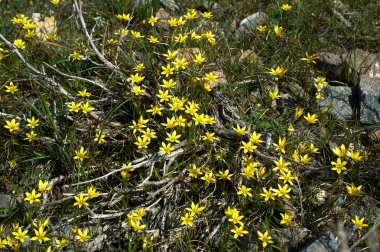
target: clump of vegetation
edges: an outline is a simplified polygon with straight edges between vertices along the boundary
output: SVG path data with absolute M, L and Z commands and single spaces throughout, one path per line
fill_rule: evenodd
M 278 4 L 244 1 L 220 1 L 219 5 L 202 6 L 195 1 L 183 1 L 177 13 L 169 14 L 154 1 L 147 8 L 127 1 L 92 1 L 88 2 L 51 0 L 38 3 L 32 10 L 26 1 L 12 1 L 0 13 L 11 18 L 2 20 L 0 31 L 0 109 L 1 190 L 12 195 L 15 203 L 2 210 L 0 232 L 0 249 L 40 251 L 79 250 L 87 247 L 92 251 L 123 251 L 160 250 L 177 251 L 218 250 L 225 251 L 282 250 L 299 247 L 328 230 L 350 246 L 360 239 L 371 224 L 377 225 L 376 213 L 367 206 L 377 204 L 373 172 L 367 170 L 377 160 L 378 146 L 365 147 L 359 143 L 360 124 L 343 125 L 317 106 L 329 81 L 316 68 L 317 52 L 335 46 L 341 48 L 353 38 L 331 16 L 332 5 L 307 1 L 282 2 Z M 268 14 L 268 20 L 251 31 L 239 34 L 233 29 L 234 17 L 240 19 L 259 8 Z M 336 230 L 336 223 L 344 223 L 344 230 L 351 230 L 351 234 L 345 241 Z M 300 86 L 303 92 L 294 92 L 293 86 Z M 288 231 L 296 234 L 289 243 Z M 369 29 L 363 28 L 361 36 L 366 36 Z M 329 141 L 339 144 L 330 149 Z M 293 104 L 288 105 L 284 99 L 291 99 Z M 307 234 L 296 240 L 305 229 Z M 241 56 L 249 49 L 249 57 Z M 350 38 L 340 41 L 342 35 Z

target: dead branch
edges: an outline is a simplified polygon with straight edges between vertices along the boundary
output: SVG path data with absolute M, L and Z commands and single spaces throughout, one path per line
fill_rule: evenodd
M 74 0 L 74 11 L 75 11 L 80 22 L 81 27 L 84 34 L 90 46 L 94 52 L 100 60 L 104 64 L 109 68 L 113 70 L 120 71 L 119 67 L 114 65 L 104 57 L 104 55 L 100 53 L 100 52 L 94 43 L 92 39 L 92 37 L 89 33 L 87 29 L 86 23 L 83 16 L 82 9 L 82 1 Z

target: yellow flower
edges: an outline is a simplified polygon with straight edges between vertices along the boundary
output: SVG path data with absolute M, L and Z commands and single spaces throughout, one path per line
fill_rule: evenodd
M 82 103 L 81 108 L 83 113 L 86 114 L 95 109 L 92 107 L 90 107 L 89 102 L 87 102 L 83 104 Z
M 177 143 L 181 142 L 178 140 L 181 136 L 182 135 L 177 135 L 175 130 L 170 134 L 171 133 L 167 133 L 168 138 L 166 138 L 166 140 L 172 143 Z
M 340 146 L 335 146 L 337 147 L 333 148 L 333 153 L 339 157 L 343 157 L 347 156 L 347 152 L 348 153 L 346 148 L 344 144 L 343 144 L 339 147 Z
M 178 50 L 173 51 L 169 50 L 168 50 L 166 54 L 163 54 L 163 56 L 165 56 L 167 60 L 171 60 L 175 59 L 178 53 Z
M 272 76 L 280 78 L 281 77 L 288 71 L 282 67 L 277 66 L 279 67 L 275 68 L 271 68 L 269 72 Z
M 121 35 L 123 37 L 127 36 L 129 32 L 129 31 L 123 28 L 121 29 L 116 31 L 114 34 L 120 36 Z
M 307 122 L 309 124 L 315 124 L 318 120 L 318 119 L 316 114 L 310 115 L 310 113 L 308 113 L 306 117 L 305 115 L 304 118 Z
M 52 187 L 50 186 L 48 186 L 48 181 L 43 182 L 42 180 L 39 180 L 38 187 L 38 191 L 42 193 L 46 191 L 48 191 L 52 189 Z
M 58 5 L 60 2 L 60 0 L 51 0 L 50 2 L 55 5 Z
M 182 17 L 179 17 L 176 22 L 177 26 L 181 26 L 185 24 L 186 23 L 185 19 L 184 21 Z
M 206 207 L 200 207 L 198 202 L 198 204 L 195 204 L 193 201 L 191 204 L 191 208 L 186 208 L 187 211 L 189 211 L 191 216 L 199 215 L 205 208 Z
M 201 176 L 201 180 L 204 180 L 208 186 L 211 183 L 216 183 L 216 179 L 215 179 L 212 171 L 211 171 L 207 173 L 202 177 Z
M 12 233 L 14 236 L 14 238 L 18 240 L 22 243 L 28 238 L 28 235 L 27 234 L 28 230 L 22 230 L 22 228 L 20 227 L 18 227 L 17 231 L 12 232 Z
M 82 97 L 84 98 L 92 96 L 91 95 L 91 93 L 87 92 L 87 89 L 85 89 L 81 91 L 78 91 L 77 96 Z
M 155 37 L 151 35 L 148 39 L 149 42 L 153 44 L 159 43 L 159 42 L 158 38 Z
M 354 225 L 360 230 L 364 229 L 363 228 L 368 226 L 368 224 L 365 224 L 364 221 L 364 217 L 360 219 L 359 218 L 356 214 L 355 216 L 355 217 L 356 218 L 351 220 Z
M 175 67 L 174 69 L 174 67 L 170 67 L 172 66 L 168 63 L 166 67 L 164 66 L 162 66 L 162 70 L 163 70 L 161 73 L 161 74 L 167 76 L 165 77 L 170 77 L 168 76 L 174 74 Z
M 140 32 L 136 31 L 131 31 L 132 37 L 135 39 L 139 39 L 145 37 L 143 36 L 142 36 Z
M 361 185 L 357 187 L 353 184 L 355 183 L 352 183 L 351 186 L 349 186 L 347 185 L 346 187 L 349 194 L 353 196 L 359 196 L 362 194 L 361 187 L 362 189 L 362 185 Z
M 144 76 L 140 76 L 139 73 L 134 74 L 136 75 L 131 74 L 129 78 L 126 80 L 131 81 L 132 84 L 138 84 L 144 80 L 145 78 Z
M 89 203 L 86 201 L 90 198 L 88 197 L 84 197 L 84 194 L 82 193 L 81 192 L 78 198 L 78 196 L 74 196 L 74 199 L 77 201 L 72 205 L 74 206 L 78 206 L 78 208 L 80 208 L 84 205 L 85 206 L 89 206 Z
M 274 29 L 274 33 L 276 37 L 281 37 L 283 34 L 283 27 L 276 25 L 275 25 Z
M 99 143 L 103 143 L 107 141 L 103 138 L 105 138 L 105 134 L 101 133 L 103 132 L 99 130 L 97 130 L 94 140 L 94 142 Z
M 273 143 L 273 146 L 275 146 L 275 149 L 278 151 L 280 151 L 285 154 L 285 153 L 286 138 L 285 137 L 283 138 L 280 137 L 278 143 L 279 144 Z
M 290 11 L 292 8 L 292 6 L 288 4 L 282 4 L 281 9 L 285 11 Z
M 56 243 L 56 247 L 59 248 L 63 248 L 67 246 L 67 241 L 69 241 L 65 238 L 63 238 L 60 240 L 56 239 L 55 241 Z
M 25 136 L 24 140 L 28 140 L 30 142 L 34 141 L 35 139 L 36 141 L 37 135 L 33 130 L 28 133 L 26 133 L 26 138 Z
M 195 55 L 195 59 L 192 61 L 195 62 L 195 63 L 200 65 L 201 64 L 206 60 L 201 53 L 199 53 Z
M 149 128 L 148 128 L 144 131 L 141 132 L 143 133 L 142 137 L 147 139 L 150 140 L 156 138 L 157 138 L 156 133 L 157 132 L 153 131 Z
M 88 158 L 90 157 L 87 156 L 88 150 L 85 150 L 83 146 L 81 146 L 79 150 L 75 150 L 75 152 L 76 156 L 74 156 L 74 160 L 79 159 L 81 161 L 83 161 L 83 159 Z
M 176 18 L 170 18 L 168 21 L 168 22 L 171 27 L 175 27 L 178 26 L 178 22 Z
M 35 189 L 33 189 L 31 193 L 26 192 L 26 196 L 24 200 L 27 201 L 29 201 L 30 204 L 36 203 L 40 202 L 41 193 L 36 193 Z
M 347 151 L 347 156 L 349 157 L 354 161 L 361 161 L 363 157 L 359 155 L 361 154 L 360 153 L 358 150 L 357 152 L 353 151 L 349 151 L 348 153 Z
M 72 61 L 79 60 L 80 60 L 85 57 L 81 54 L 75 51 L 74 52 L 70 54 L 70 56 L 72 59 Z
M 291 198 L 290 197 L 288 193 L 291 191 L 291 188 L 288 188 L 288 186 L 286 183 L 282 188 L 282 186 L 278 184 L 278 189 L 273 189 L 273 192 L 275 192 L 276 196 L 281 197 Z
M 145 138 L 137 137 L 137 142 L 135 142 L 135 144 L 138 148 L 139 149 L 147 149 L 149 144 L 150 144 L 150 140 Z
M 197 13 L 195 9 L 188 9 L 186 14 L 185 17 L 187 20 L 192 20 L 196 18 L 196 15 Z
M 311 159 L 308 155 L 309 154 L 304 154 L 306 155 L 300 156 L 300 161 L 299 162 L 303 164 L 307 164 L 310 163 Z
M 211 12 L 203 12 L 202 14 L 203 18 L 207 19 L 211 19 L 213 16 Z
M 272 238 L 268 233 L 268 232 L 267 230 L 264 234 L 259 231 L 257 231 L 257 232 L 259 236 L 259 240 L 263 241 L 262 242 L 262 244 L 264 248 L 269 244 L 273 243 Z
M 15 94 L 18 90 L 18 89 L 17 85 L 14 85 L 12 81 L 10 81 L 9 85 L 5 85 L 6 91 L 8 93 Z
M 158 94 L 156 96 L 160 99 L 159 101 L 161 102 L 168 101 L 173 97 L 169 94 L 169 90 L 164 90 L 166 91 L 159 90 Z
M 163 84 L 161 85 L 159 85 L 167 89 L 171 89 L 171 88 L 175 87 L 176 83 L 176 82 L 171 79 L 170 78 L 167 82 L 167 80 L 163 80 Z
M 162 142 L 162 144 L 160 148 L 158 148 L 162 151 L 162 155 L 165 155 L 171 153 L 174 149 L 171 145 L 171 143 L 166 144 L 165 142 Z
M 242 145 L 244 145 L 239 148 L 242 149 L 243 149 L 244 153 L 252 152 L 258 147 L 254 145 L 253 145 L 251 141 L 248 141 L 247 143 L 243 141 L 242 140 Z
M 131 18 L 130 14 L 127 14 L 123 13 L 121 14 L 117 14 L 116 17 L 121 21 L 129 21 Z
M 332 166 L 333 165 L 335 166 L 331 169 L 334 170 L 339 174 L 343 171 L 348 169 L 344 166 L 348 163 L 345 161 L 342 162 L 340 158 L 338 158 L 336 162 L 331 162 Z
M 14 119 L 13 119 L 10 121 L 6 120 L 6 124 L 8 124 L 3 127 L 6 128 L 7 128 L 11 134 L 13 131 L 19 130 L 19 128 L 20 122 L 18 122 Z
M 268 191 L 266 188 L 263 188 L 263 193 L 260 194 L 260 196 L 264 197 L 264 199 L 265 201 L 274 200 L 276 195 L 276 193 L 274 193 L 272 187 L 270 187 Z
M 166 123 L 162 123 L 160 124 L 164 126 L 168 129 L 169 129 L 173 128 L 177 126 L 177 122 L 175 116 L 171 117 L 173 118 L 166 118 Z
M 173 63 L 173 64 L 176 70 L 177 69 L 182 69 L 182 70 L 186 69 L 186 68 L 188 64 L 188 63 L 185 58 L 180 59 L 176 58 Z
M 148 20 L 148 23 L 152 26 L 154 26 L 157 21 L 158 21 L 158 17 L 156 17 L 152 15 Z
M 144 224 L 140 224 L 140 220 L 132 220 L 134 219 L 130 220 L 130 223 L 135 232 L 138 232 L 146 228 L 146 225 Z
M 95 198 L 99 196 L 99 193 L 95 187 L 91 186 L 92 187 L 88 187 L 87 190 L 88 198 L 90 199 Z
M 42 226 L 37 229 L 34 229 L 35 235 L 35 236 L 30 239 L 33 240 L 38 240 L 41 245 L 42 243 L 43 242 L 48 241 L 51 239 L 47 237 L 46 236 L 46 232 L 48 231 L 44 231 L 44 229 Z
M 228 169 L 224 171 L 219 171 L 217 175 L 215 176 L 219 177 L 220 180 L 231 180 L 231 178 L 233 175 L 234 174 L 230 174 Z
M 296 224 L 293 221 L 294 216 L 290 215 L 289 216 L 286 212 L 285 214 L 280 213 L 280 214 L 282 218 L 281 222 L 279 223 L 284 225 L 287 226 L 293 226 Z
M 252 193 L 249 192 L 253 189 L 251 188 L 247 188 L 247 187 L 243 185 L 239 187 L 238 186 L 238 190 L 237 194 L 239 195 L 243 195 L 245 197 L 250 196 L 248 197 L 252 197 Z
M 261 135 L 262 134 L 257 134 L 255 130 L 251 135 L 250 133 L 250 142 L 252 142 L 254 144 L 258 144 L 264 142 L 264 141 L 260 139 Z
M 264 26 L 261 25 L 256 28 L 260 33 L 262 33 L 266 32 L 267 28 L 268 27 L 264 25 Z
M 179 35 L 174 37 L 174 41 L 178 43 L 184 43 L 188 37 L 188 35 L 184 35 L 180 34 Z
M 17 39 L 13 41 L 15 42 L 13 43 L 16 48 L 21 49 L 25 49 L 26 47 L 26 46 L 25 42 L 21 39 Z
M 27 119 L 28 124 L 26 125 L 29 127 L 32 129 L 33 129 L 38 126 L 39 126 L 39 119 L 35 119 L 35 118 L 33 115 L 31 119 Z
M 150 109 L 146 111 L 153 114 L 151 115 L 162 115 L 162 110 L 165 109 L 159 106 L 160 105 L 155 105 L 151 104 L 151 109 Z
M 274 160 L 274 162 L 276 165 L 276 166 L 273 170 L 273 171 L 277 171 L 278 169 L 281 173 L 285 172 L 288 172 L 287 166 L 290 165 L 290 162 L 283 162 L 283 158 L 281 155 L 279 161 Z
M 243 222 L 241 221 L 244 217 L 242 214 L 240 217 L 238 209 L 237 211 L 236 209 L 235 211 L 231 211 L 231 214 L 229 219 L 227 220 L 233 223 L 234 225 L 238 224 L 243 225 Z
M 211 83 L 217 81 L 217 76 L 212 72 L 205 74 L 206 75 L 202 78 L 209 83 Z
M 246 233 L 247 235 L 248 231 L 244 230 L 244 224 L 240 225 L 240 227 L 234 226 L 233 230 L 232 228 L 231 231 L 233 234 L 234 232 L 234 238 L 237 239 L 239 237 L 243 237 Z
M 214 135 L 215 133 L 206 132 L 205 135 L 201 136 L 204 141 L 207 141 L 212 142 L 216 140 L 218 138 L 214 137 Z
M 308 54 L 308 52 L 305 53 L 305 58 L 300 59 L 303 60 L 310 64 L 312 64 L 310 63 L 316 64 L 316 59 L 318 59 L 318 57 L 314 54 Z
M 198 168 L 194 163 L 192 167 L 187 169 L 189 173 L 189 177 L 192 177 L 197 178 L 199 174 L 200 176 L 202 173 L 200 168 Z
M 191 214 L 187 213 L 185 213 L 185 215 L 181 217 L 182 222 L 181 225 L 185 225 L 191 227 L 193 227 L 193 223 L 191 222 L 195 219 L 194 218 Z
M 131 92 L 138 96 L 141 95 L 139 96 L 145 95 L 145 90 L 143 89 L 139 86 L 133 85 L 132 89 L 131 87 Z
M 88 228 L 86 228 L 82 231 L 81 229 L 78 229 L 78 234 L 75 236 L 77 240 L 81 241 L 79 242 L 85 242 L 87 241 L 92 237 L 86 234 L 88 234 Z
M 234 131 L 240 136 L 242 136 L 248 134 L 248 130 L 247 132 L 246 129 L 243 125 L 243 127 L 240 127 L 240 126 L 238 123 L 235 129 L 233 126 Z
M 137 64 L 134 68 L 134 69 L 136 72 L 140 72 L 145 69 L 145 67 L 143 63 L 139 63 L 141 64 Z
M 286 171 L 288 172 L 283 171 L 285 172 L 282 172 L 280 177 L 279 178 L 280 180 L 284 180 L 284 183 L 290 183 L 288 184 L 293 185 L 293 181 L 291 181 L 297 178 L 293 176 L 292 175 L 291 171 Z
M 273 90 L 275 91 L 270 91 L 269 94 L 269 98 L 270 96 L 271 100 L 276 100 L 282 97 L 282 96 L 278 94 L 278 90 Z
M 75 103 L 74 101 L 72 102 L 70 103 L 72 104 L 67 104 L 67 106 L 69 109 L 69 111 L 73 112 L 77 112 L 75 113 L 79 112 L 79 111 L 81 107 L 81 103 Z
M 294 115 L 294 119 L 295 121 L 299 119 L 302 115 L 304 111 L 302 108 L 297 107 L 295 110 Z

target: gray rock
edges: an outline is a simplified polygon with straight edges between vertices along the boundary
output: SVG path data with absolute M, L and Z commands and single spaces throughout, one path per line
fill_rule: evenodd
M 318 58 L 316 62 L 316 67 L 322 71 L 326 73 L 326 77 L 331 80 L 343 80 L 345 79 L 344 72 L 344 60 L 341 55 L 331 53 L 327 52 L 322 52 L 317 54 Z
M 177 12 L 179 11 L 179 7 L 176 2 L 175 0 L 160 0 L 159 2 L 167 9 L 173 12 Z
M 4 194 L 0 194 L 0 208 L 9 208 L 11 206 L 11 202 L 12 198 L 11 195 Z
M 310 244 L 308 246 L 298 252 L 336 252 L 338 249 L 338 242 L 335 238 L 331 233 L 321 236 Z
M 367 75 L 371 77 L 380 77 L 380 62 L 379 58 L 380 56 L 377 54 L 368 52 L 361 49 L 355 49 L 353 50 L 347 54 L 343 54 L 342 56 L 345 60 L 345 62 L 348 68 L 348 71 L 355 71 L 360 75 Z
M 360 94 L 360 122 L 367 124 L 373 124 L 380 123 L 380 78 L 373 78 L 369 76 L 363 75 L 360 78 L 359 88 Z
M 268 16 L 263 12 L 257 12 L 243 19 L 240 23 L 238 31 L 241 32 L 250 32 L 255 31 L 258 26 L 262 25 L 268 20 Z
M 328 112 L 335 118 L 341 121 L 346 122 L 352 120 L 353 110 L 353 98 L 351 88 L 343 86 L 334 86 L 328 85 L 322 92 L 324 99 L 318 101 L 318 107 L 323 110 L 328 108 Z
M 371 77 L 375 77 L 380 78 L 380 55 L 378 54 L 368 52 L 361 49 L 354 49 L 347 53 L 339 54 L 335 54 L 327 52 L 322 52 L 318 54 L 318 58 L 316 66 L 319 69 L 326 72 L 326 77 L 331 80 L 337 80 L 344 81 L 351 80 L 354 73 L 358 75 L 367 75 Z

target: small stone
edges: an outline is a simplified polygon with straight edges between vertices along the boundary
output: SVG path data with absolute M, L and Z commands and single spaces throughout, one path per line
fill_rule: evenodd
M 331 80 L 344 80 L 344 68 L 343 63 L 344 61 L 341 55 L 339 55 L 327 52 L 322 52 L 317 54 L 318 58 L 316 61 L 316 68 L 326 73 L 326 77 Z
M 160 2 L 164 7 L 173 12 L 177 12 L 179 11 L 179 7 L 176 2 L 175 0 L 160 0 Z
M 361 49 L 354 49 L 347 54 L 343 54 L 342 57 L 345 58 L 345 61 L 349 71 L 355 71 L 360 75 L 367 75 L 373 78 L 374 77 L 380 77 L 380 62 L 379 57 L 377 54 L 368 52 Z
M 11 202 L 12 198 L 11 195 L 4 194 L 0 194 L 0 208 L 9 208 L 11 206 Z
M 365 75 L 361 75 L 359 86 L 360 94 L 360 122 L 366 124 L 376 124 L 380 123 L 380 78 L 373 78 Z
M 164 29 L 165 30 L 170 28 L 170 26 L 167 21 L 169 20 L 170 16 L 170 14 L 163 8 L 159 8 L 161 9 L 158 9 L 155 15 L 158 19 L 156 26 L 160 29 Z
M 238 31 L 241 32 L 251 32 L 255 31 L 258 26 L 262 25 L 268 20 L 268 16 L 263 12 L 257 12 L 243 19 L 240 23 L 240 25 Z
M 309 245 L 300 251 L 301 252 L 336 252 L 338 249 L 338 242 L 335 238 L 331 233 L 327 234 L 326 234 L 320 237 L 314 241 Z
M 329 85 L 323 89 L 322 94 L 325 98 L 318 101 L 318 107 L 323 110 L 327 110 L 333 117 L 343 122 L 348 122 L 346 121 L 352 120 L 353 110 L 353 98 L 351 88 L 343 86 L 333 86 Z

